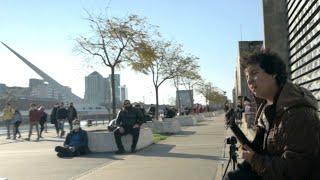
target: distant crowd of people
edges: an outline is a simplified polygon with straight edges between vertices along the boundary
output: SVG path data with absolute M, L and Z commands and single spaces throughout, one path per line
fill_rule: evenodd
M 50 115 L 50 122 L 54 125 L 58 138 L 64 137 L 66 131 L 64 127 L 66 120 L 69 124 L 70 131 L 67 135 L 63 145 L 63 146 L 54 147 L 58 157 L 70 157 L 77 156 L 89 153 L 90 151 L 88 147 L 88 137 L 87 132 L 80 127 L 80 121 L 78 117 L 77 111 L 71 102 L 67 109 L 62 101 L 61 103 L 56 103 L 53 108 Z M 153 104 L 147 111 L 140 104 L 132 105 L 128 99 L 123 102 L 123 107 L 119 112 L 116 118 L 109 124 L 108 129 L 113 132 L 115 140 L 118 150 L 115 154 L 123 154 L 125 151 L 121 139 L 122 136 L 129 134 L 133 135 L 131 150 L 132 154 L 136 152 L 136 148 L 140 132 L 140 128 L 142 124 L 153 119 L 156 110 Z M 39 141 L 43 136 L 48 116 L 43 106 L 34 104 L 31 104 L 29 111 L 29 133 L 25 140 L 30 141 L 32 135 L 33 127 L 35 127 L 37 134 L 36 141 Z M 22 116 L 18 109 L 13 108 L 8 102 L 3 110 L 3 117 L 4 123 L 7 129 L 7 139 L 11 139 L 11 128 L 13 132 L 13 139 L 21 138 L 19 127 L 22 122 Z M 163 118 L 172 118 L 177 115 L 177 110 L 173 107 L 165 107 L 163 110 Z M 201 112 L 197 105 L 197 110 L 194 112 Z M 192 109 L 187 114 L 191 113 Z M 38 129 L 40 124 L 40 130 Z
M 59 103 L 56 103 L 50 115 L 51 123 L 54 124 L 57 133 L 57 137 L 61 137 L 62 138 L 65 134 L 64 125 L 65 121 L 69 121 L 70 132 L 73 126 L 72 121 L 78 118 L 77 111 L 73 105 L 73 103 L 70 103 L 69 107 L 65 109 L 64 102 Z M 31 103 L 28 115 L 29 130 L 28 137 L 25 138 L 25 140 L 30 141 L 31 135 L 32 135 L 33 127 L 35 127 L 37 134 L 36 140 L 39 141 L 40 138 L 43 138 L 43 132 L 46 126 L 48 115 L 45 111 L 44 106 L 38 105 Z M 14 108 L 10 103 L 7 103 L 3 110 L 3 116 L 2 118 L 7 131 L 7 139 L 11 139 L 11 130 L 12 132 L 12 139 L 21 138 L 21 133 L 19 128 L 23 120 L 21 113 L 18 109 Z M 40 130 L 38 129 L 40 124 Z

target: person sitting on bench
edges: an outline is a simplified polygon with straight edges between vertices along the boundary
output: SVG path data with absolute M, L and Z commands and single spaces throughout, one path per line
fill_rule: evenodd
M 116 120 L 116 124 L 118 128 L 114 131 L 114 133 L 116 144 L 119 150 L 115 153 L 117 154 L 121 154 L 125 153 L 125 150 L 122 144 L 121 140 L 121 136 L 123 136 L 127 134 L 131 134 L 133 136 L 133 140 L 131 148 L 132 153 L 136 152 L 136 147 L 138 140 L 140 131 L 140 127 L 143 121 L 143 119 L 141 111 L 135 108 L 131 105 L 129 100 L 124 100 L 123 107 L 123 109 L 119 112 L 117 117 Z

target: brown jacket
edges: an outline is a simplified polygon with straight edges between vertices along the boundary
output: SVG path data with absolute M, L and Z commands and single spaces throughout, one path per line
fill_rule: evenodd
M 255 153 L 250 163 L 254 170 L 265 179 L 275 180 L 278 179 L 314 179 L 311 174 L 320 170 L 315 170 L 315 168 L 319 169 L 320 135 L 320 122 L 318 114 L 318 106 L 317 101 L 311 93 L 305 89 L 291 83 L 292 82 L 287 82 L 282 89 L 279 95 L 273 110 L 269 111 L 262 108 L 266 105 L 264 104 L 261 105 L 258 112 L 256 122 L 258 122 L 258 129 L 256 137 L 262 137 L 263 141 L 262 143 L 256 143 L 261 145 L 261 153 Z M 260 123 L 263 117 L 269 121 L 269 131 Z

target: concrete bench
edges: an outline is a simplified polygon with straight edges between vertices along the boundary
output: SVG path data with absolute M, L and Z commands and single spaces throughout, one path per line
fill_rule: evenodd
M 195 115 L 192 117 L 197 119 L 197 122 L 202 122 L 206 120 L 204 116 L 201 114 L 197 114 L 199 115 Z
M 93 152 L 113 152 L 118 150 L 115 142 L 114 133 L 106 130 L 97 130 L 93 131 L 88 131 L 88 133 L 89 149 Z M 138 150 L 146 147 L 152 144 L 153 144 L 153 136 L 152 132 L 150 128 L 141 128 L 140 131 L 139 138 L 136 149 Z M 125 150 L 129 152 L 131 147 L 132 141 L 132 135 L 129 134 L 125 136 L 122 136 L 122 143 L 125 149 Z
M 192 117 L 193 116 L 178 116 L 173 119 L 176 119 L 178 121 L 181 126 L 193 126 L 197 124 L 197 119 Z M 167 119 L 164 121 L 172 121 L 171 119 Z
M 203 117 L 212 117 L 216 116 L 215 112 L 205 112 L 207 113 L 201 113 L 205 116 Z
M 149 122 L 145 124 L 147 126 L 151 128 L 154 133 L 162 133 L 175 134 L 181 131 L 181 127 L 178 121 L 174 119 L 173 121 L 162 122 L 160 121 Z

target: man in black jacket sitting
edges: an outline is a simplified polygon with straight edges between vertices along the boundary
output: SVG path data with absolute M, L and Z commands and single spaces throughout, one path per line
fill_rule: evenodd
M 115 139 L 118 150 L 115 154 L 121 154 L 125 153 L 125 150 L 122 144 L 121 137 L 127 134 L 131 134 L 133 136 L 133 140 L 131 148 L 132 153 L 136 152 L 136 146 L 138 141 L 140 129 L 140 127 L 143 121 L 143 119 L 141 111 L 135 108 L 131 105 L 129 100 L 124 100 L 123 107 L 123 108 L 118 114 L 118 115 L 116 119 L 116 125 L 119 127 L 114 132 Z
M 77 119 L 76 119 L 72 122 L 73 124 L 73 128 L 71 132 L 67 134 L 67 136 L 63 147 L 61 146 L 56 146 L 55 151 L 57 152 L 57 156 L 60 157 L 70 157 L 82 155 L 89 153 L 88 142 L 88 138 L 87 133 L 86 131 L 81 129 L 80 126 L 80 121 Z

